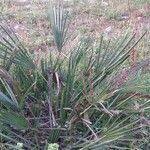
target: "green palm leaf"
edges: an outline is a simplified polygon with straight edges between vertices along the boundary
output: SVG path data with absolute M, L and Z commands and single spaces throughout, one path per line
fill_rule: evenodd
M 28 121 L 20 114 L 16 113 L 12 111 L 7 111 L 9 112 L 5 111 L 0 111 L 0 122 L 4 123 L 2 124 L 7 124 L 18 130 L 20 130 L 27 129 L 28 127 Z

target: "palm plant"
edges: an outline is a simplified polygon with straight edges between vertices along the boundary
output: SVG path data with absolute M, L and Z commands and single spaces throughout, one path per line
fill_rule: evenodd
M 134 35 L 127 34 L 115 43 L 111 44 L 111 41 L 106 42 L 102 36 L 97 42 L 96 40 L 89 44 L 83 38 L 70 53 L 67 58 L 60 57 L 66 36 L 66 18 L 63 13 L 64 10 L 60 7 L 52 7 L 50 15 L 52 28 L 56 45 L 59 52 L 58 57 L 54 57 L 50 52 L 48 59 L 42 59 L 38 65 L 34 63 L 30 53 L 21 43 L 11 29 L 10 33 L 5 27 L 1 26 L 1 33 L 0 52 L 0 60 L 1 64 L 0 73 L 1 83 L 0 100 L 1 104 L 0 119 L 0 132 L 2 145 L 7 149 L 18 149 L 16 144 L 23 143 L 22 149 L 47 149 L 49 143 L 58 143 L 61 149 L 80 149 L 84 150 L 91 149 L 95 150 L 120 149 L 133 149 L 137 146 L 142 149 L 148 148 L 148 144 L 149 121 L 147 118 L 150 108 L 150 101 L 148 96 L 150 83 L 149 78 L 149 74 L 142 74 L 142 69 L 146 63 L 141 63 L 134 68 L 128 76 L 125 81 L 118 85 L 117 82 L 124 66 L 129 57 L 131 51 L 146 33 L 145 33 L 134 43 Z

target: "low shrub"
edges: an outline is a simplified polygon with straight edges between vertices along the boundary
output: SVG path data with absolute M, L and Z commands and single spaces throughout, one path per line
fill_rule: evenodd
M 49 51 L 47 58 L 43 58 L 36 63 L 33 55 L 25 48 L 11 29 L 4 26 L 0 26 L 1 33 L 0 50 L 0 77 L 1 81 L 0 90 L 0 127 L 1 145 L 7 149 L 17 149 L 19 143 L 21 143 L 21 149 L 47 149 L 52 146 L 55 149 L 79 149 L 84 150 L 89 149 L 93 150 L 124 149 L 149 149 L 149 122 L 148 117 L 150 109 L 149 91 L 150 87 L 149 73 L 141 70 L 149 63 L 149 59 L 143 62 L 139 62 L 135 65 L 125 69 L 125 64 L 131 57 L 133 49 L 145 34 L 135 41 L 135 35 L 127 34 L 111 46 L 111 41 L 104 41 L 103 36 L 98 40 L 94 40 L 90 43 L 83 39 L 77 44 L 73 50 L 67 50 L 71 52 L 67 56 L 63 55 L 63 47 L 67 39 L 68 24 L 67 20 L 68 16 L 64 11 L 60 4 L 58 7 L 53 5 L 50 9 L 50 20 L 54 36 L 55 43 L 58 51 L 58 56 Z

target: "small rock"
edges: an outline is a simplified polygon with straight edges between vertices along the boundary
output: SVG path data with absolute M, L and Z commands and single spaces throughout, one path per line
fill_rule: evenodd
M 16 30 L 20 29 L 19 28 L 19 25 L 15 25 L 14 28 Z
M 29 0 L 18 0 L 18 2 L 27 2 Z
M 142 19 L 142 17 L 140 16 L 136 18 L 139 20 L 137 21 L 141 21 Z
M 105 32 L 110 33 L 112 31 L 112 27 L 110 26 L 106 28 L 105 31 Z
M 129 16 L 122 16 L 122 19 L 125 20 L 129 19 Z
M 102 1 L 101 6 L 104 6 L 105 7 L 109 5 L 108 2 Z

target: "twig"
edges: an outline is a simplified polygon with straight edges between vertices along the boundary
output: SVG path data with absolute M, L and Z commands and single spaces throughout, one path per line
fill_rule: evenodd
M 93 130 L 88 124 L 88 123 L 83 120 L 83 122 L 89 129 L 92 133 L 97 140 L 98 138 L 96 134 Z
M 48 84 L 47 82 L 48 90 L 48 98 L 49 112 L 49 119 L 50 127 L 52 127 L 56 125 L 56 121 L 52 110 L 52 98 L 51 100 L 52 96 L 51 94 L 52 86 L 52 82 L 53 74 L 51 70 L 48 70 Z

